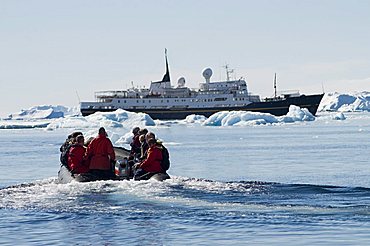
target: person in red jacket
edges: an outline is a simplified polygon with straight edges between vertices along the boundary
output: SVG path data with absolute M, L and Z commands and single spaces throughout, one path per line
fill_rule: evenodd
M 84 146 L 84 139 L 83 135 L 78 135 L 76 138 L 76 143 L 72 145 L 72 146 L 69 151 L 68 156 L 68 166 L 72 173 L 75 174 L 79 174 L 86 173 L 90 170 L 87 163 L 84 159 L 85 152 L 86 150 Z
M 149 148 L 147 152 L 147 158 L 143 161 L 140 163 L 136 165 L 135 180 L 142 179 L 143 176 L 148 173 L 157 173 L 161 172 L 162 151 L 158 145 L 157 144 L 157 140 L 153 138 L 147 140 L 149 147 Z M 150 178 L 150 176 L 149 176 L 145 178 Z
M 90 161 L 89 167 L 90 169 L 90 173 L 95 175 L 102 179 L 109 179 L 114 175 L 113 170 L 111 163 L 115 163 L 115 154 L 112 143 L 108 137 L 107 139 L 107 134 L 104 128 L 100 127 L 98 136 L 91 141 L 87 148 L 86 153 L 86 159 Z

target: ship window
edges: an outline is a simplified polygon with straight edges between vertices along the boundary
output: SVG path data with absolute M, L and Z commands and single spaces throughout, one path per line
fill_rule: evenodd
M 124 103 L 126 103 L 126 100 L 124 100 Z
M 145 100 L 143 100 L 143 103 L 145 103 Z
M 151 103 L 151 100 L 149 100 L 149 103 Z
M 137 103 L 139 103 L 139 100 L 137 100 Z
M 120 103 L 120 100 L 118 100 L 118 103 Z
M 167 103 L 169 103 L 169 100 L 167 100 Z

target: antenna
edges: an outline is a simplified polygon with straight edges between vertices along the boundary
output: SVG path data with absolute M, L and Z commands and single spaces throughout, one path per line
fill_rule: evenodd
M 275 72 L 274 81 L 274 96 L 275 100 L 277 97 L 277 93 L 276 80 L 276 74 Z
M 77 90 L 76 89 L 76 93 L 78 100 L 79 105 L 81 101 Z
M 324 86 L 324 82 L 322 82 L 322 92 L 325 93 Z

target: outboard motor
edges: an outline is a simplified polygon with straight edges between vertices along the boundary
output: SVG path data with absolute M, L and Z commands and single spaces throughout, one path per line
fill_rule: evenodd
M 115 176 L 119 179 L 125 179 L 129 180 L 131 169 L 129 163 L 128 165 L 128 160 L 126 157 L 121 161 L 122 160 L 117 160 L 115 166 Z

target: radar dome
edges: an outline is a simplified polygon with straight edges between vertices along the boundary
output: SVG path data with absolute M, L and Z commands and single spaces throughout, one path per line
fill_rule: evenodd
M 185 78 L 183 77 L 179 77 L 178 80 L 178 87 L 184 87 L 185 85 Z
M 202 73 L 204 78 L 206 79 L 206 82 L 209 82 L 212 75 L 212 73 L 213 73 L 211 68 L 205 68 Z
M 205 68 L 202 73 L 204 78 L 209 79 L 211 77 L 213 73 L 211 68 Z

